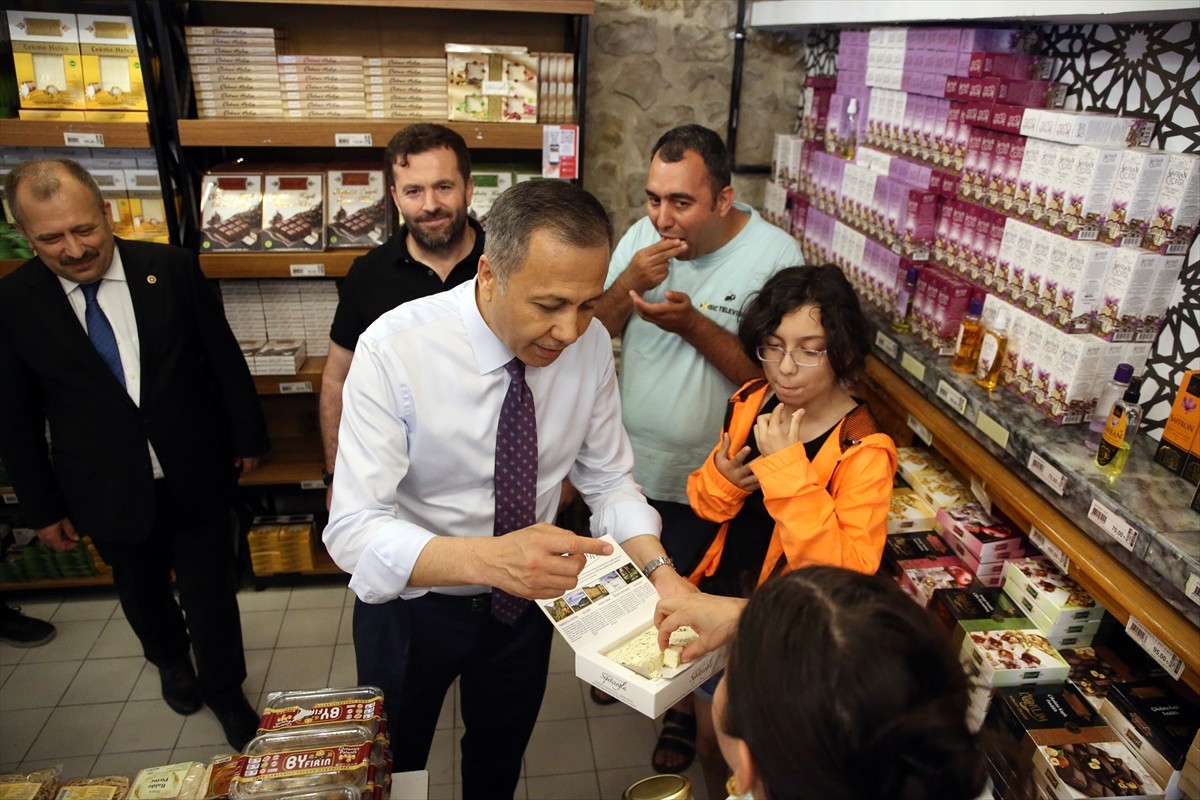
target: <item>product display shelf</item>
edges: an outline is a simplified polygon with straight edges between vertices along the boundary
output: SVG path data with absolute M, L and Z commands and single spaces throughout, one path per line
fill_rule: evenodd
M 321 377 L 326 361 L 325 356 L 309 356 L 294 375 L 255 375 L 254 381 L 258 394 L 263 395 L 308 394 L 319 393 L 321 386 Z
M 68 122 L 33 120 L 5 119 L 0 121 L 0 147 L 95 147 L 148 148 L 152 146 L 147 123 L 125 122 Z
M 436 9 L 460 11 L 494 11 L 557 14 L 593 14 L 596 0 L 340 0 L 339 5 L 390 8 Z M 244 4 L 252 2 L 261 5 L 324 6 L 329 4 L 329 0 L 205 0 L 213 3 Z
M 929 435 L 933 447 L 943 454 L 1026 532 L 1035 527 L 1069 559 L 1069 573 L 1124 625 L 1132 615 L 1181 659 L 1185 668 L 1182 679 L 1194 688 L 1200 688 L 1200 607 L 1193 576 L 1200 575 L 1200 541 L 1196 539 L 1197 515 L 1186 507 L 1193 487 L 1152 463 L 1153 443 L 1147 436 L 1138 436 L 1125 471 L 1112 486 L 1092 463 L 1092 454 L 1082 445 L 1083 426 L 1055 426 L 1000 389 L 990 396 L 968 376 L 951 371 L 947 358 L 938 358 L 913 337 L 896 334 L 876 324 L 874 354 L 868 361 L 867 375 L 885 402 L 909 418 L 911 427 Z M 1132 547 L 1127 547 L 1094 518 L 1102 514 Z M 1094 503 L 1104 507 L 1100 512 L 1092 511 Z M 1061 496 L 1051 483 L 1062 487 Z
M 178 125 L 181 144 L 186 146 L 237 147 L 286 147 L 290 148 L 337 147 L 340 137 L 349 136 L 360 143 L 363 135 L 369 135 L 371 144 L 354 146 L 382 148 L 397 131 L 419 120 L 389 119 L 374 119 L 350 117 L 335 120 L 315 119 L 291 119 L 262 117 L 248 120 L 219 118 L 193 119 L 179 119 Z M 459 122 L 440 120 L 438 122 L 457 131 L 472 149 L 519 150 L 542 150 L 542 124 Z
M 1200 18 L 1200 8 L 1191 0 L 1092 0 L 1086 3 L 1075 0 L 973 0 L 961 3 L 929 2 L 900 3 L 871 0 L 843 0 L 837 3 L 813 3 L 806 0 L 753 0 L 749 23 L 751 27 L 834 26 L 853 26 L 873 24 L 930 22 L 944 24 L 1023 21 L 1029 23 L 1059 24 L 1078 23 L 1129 23 Z
M 319 440 L 304 437 L 288 438 L 272 437 L 270 452 L 262 457 L 258 468 L 248 475 L 243 476 L 238 483 L 243 486 L 260 486 L 298 484 L 303 488 L 324 488 L 320 478 L 322 469 Z
M 14 271 L 24 263 L 25 263 L 26 259 L 2 259 L 0 262 L 0 279 Z
M 252 278 L 272 278 L 289 279 L 310 277 L 315 278 L 335 278 L 345 276 L 354 260 L 365 253 L 366 249 L 346 249 L 315 252 L 244 252 L 202 253 L 199 257 L 202 270 L 209 279 Z
M 39 590 L 49 590 L 112 586 L 111 572 L 106 574 L 82 578 L 69 578 L 43 579 L 32 581 L 0 583 L 0 592 L 4 593 L 26 591 L 33 589 Z

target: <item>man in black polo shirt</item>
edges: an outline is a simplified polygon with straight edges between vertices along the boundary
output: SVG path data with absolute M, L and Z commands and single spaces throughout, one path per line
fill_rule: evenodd
M 461 284 L 474 276 L 484 245 L 484 231 L 467 213 L 474 189 L 469 153 L 461 135 L 441 125 L 421 123 L 409 126 L 393 136 L 385 151 L 385 161 L 390 177 L 390 193 L 405 224 L 387 242 L 355 260 L 341 285 L 339 302 L 331 328 L 329 350 L 322 378 L 320 417 L 325 462 L 324 481 L 330 487 L 337 452 L 338 432 L 342 409 L 342 391 L 359 335 L 383 313 L 411 299 L 434 294 Z

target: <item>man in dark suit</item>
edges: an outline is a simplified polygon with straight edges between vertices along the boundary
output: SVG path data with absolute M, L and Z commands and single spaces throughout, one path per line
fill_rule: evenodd
M 207 702 L 221 722 L 230 745 L 240 749 L 254 734 L 258 718 L 241 690 L 246 674 L 236 593 L 238 583 L 230 502 L 238 473 L 253 469 L 268 446 L 265 424 L 249 372 L 213 291 L 205 281 L 194 254 L 172 246 L 115 239 L 96 182 L 80 165 L 67 159 L 23 163 L 9 174 L 4 187 L 16 224 L 37 254 L 0 283 L 0 454 L 20 500 L 23 515 L 45 545 L 61 551 L 77 547 L 81 535 L 90 536 L 104 561 L 111 565 L 120 603 L 150 662 L 160 670 L 164 700 L 178 713 L 191 714 Z M 171 588 L 171 570 L 181 598 L 177 604 Z

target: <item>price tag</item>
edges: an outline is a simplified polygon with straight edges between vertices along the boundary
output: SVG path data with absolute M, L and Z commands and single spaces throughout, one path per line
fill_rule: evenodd
M 1048 539 L 1045 534 L 1031 525 L 1029 536 L 1032 543 L 1064 573 L 1068 573 L 1070 564 L 1069 558 L 1064 551 Z
M 899 348 L 896 341 L 877 331 L 875 339 L 875 345 L 894 359 L 898 356 Z
M 325 265 L 322 263 L 303 263 L 299 264 L 289 264 L 289 275 L 294 278 L 313 277 L 325 277 Z
M 1063 496 L 1067 480 L 1065 476 L 1036 452 L 1031 452 L 1027 465 L 1030 470 L 1040 479 L 1060 496 Z
M 961 415 L 965 415 L 967 405 L 967 401 L 966 397 L 952 387 L 949 383 L 944 380 L 939 380 L 936 392 L 937 396 L 953 408 Z
M 1184 668 L 1184 662 L 1177 654 L 1151 633 L 1131 614 L 1126 627 L 1126 632 L 1139 643 L 1146 652 L 1176 680 L 1182 675 Z
M 311 381 L 299 381 L 295 382 L 280 382 L 279 389 L 281 394 L 294 394 L 313 393 L 313 386 Z
M 300 482 L 300 488 L 305 490 L 318 489 L 324 489 L 326 488 L 322 480 L 306 480 Z
M 65 146 L 70 147 L 92 147 L 101 148 L 105 147 L 103 134 L 94 132 L 89 133 L 68 131 L 63 133 Z
M 990 417 L 985 412 L 981 411 L 978 415 L 975 423 L 977 428 L 1002 448 L 1006 449 L 1009 437 L 1009 431 L 998 422 Z
M 980 504 L 988 514 L 992 514 L 992 502 L 987 492 L 985 483 L 980 481 L 973 475 L 970 479 L 970 490 Z
M 928 446 L 932 446 L 933 440 L 932 434 L 926 426 L 911 414 L 908 414 L 907 425 L 916 435 L 920 439 Z
M 1200 575 L 1192 574 L 1187 581 L 1185 589 L 1185 595 L 1194 602 L 1200 605 Z
M 372 134 L 368 133 L 337 133 L 335 136 L 335 147 L 372 147 L 373 143 Z
M 14 505 L 18 503 L 18 499 L 15 493 L 4 493 L 2 496 L 4 504 L 9 505 Z
M 925 374 L 925 365 L 910 354 L 905 352 L 901 359 L 901 366 L 908 372 L 916 377 L 919 381 L 923 382 Z
M 1128 523 L 1119 515 L 1094 498 L 1088 512 L 1088 518 L 1119 542 L 1128 550 L 1133 551 L 1139 536 L 1139 531 Z

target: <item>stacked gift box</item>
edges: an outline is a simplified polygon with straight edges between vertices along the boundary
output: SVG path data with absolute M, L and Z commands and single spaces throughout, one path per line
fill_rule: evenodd
M 1086 647 L 1092 643 L 1105 614 L 1105 609 L 1073 579 L 1063 573 L 1046 558 L 1040 555 L 1011 560 L 1005 564 L 1002 588 L 1024 610 L 1040 631 L 1058 647 Z
M 185 31 L 188 58 L 199 117 L 282 117 L 283 107 L 277 57 L 287 49 L 283 31 L 265 27 L 226 27 L 186 26 Z
M 277 56 L 283 116 L 290 118 L 321 118 L 366 117 L 367 108 L 362 57 L 353 55 L 311 55 L 297 54 Z
M 255 516 L 248 535 L 251 562 L 255 573 L 261 575 L 289 572 L 304 572 L 313 570 L 312 531 L 312 515 Z
M 960 557 L 981 584 L 990 587 L 999 587 L 1003 581 L 1003 574 L 1006 561 L 1026 555 L 1027 541 L 1011 522 L 998 512 L 990 513 L 976 502 L 940 508 L 936 514 L 936 529 L 955 554 Z
M 447 66 L 445 57 L 394 57 L 390 58 L 363 58 L 363 65 L 367 116 L 374 117 L 440 120 L 447 120 Z

